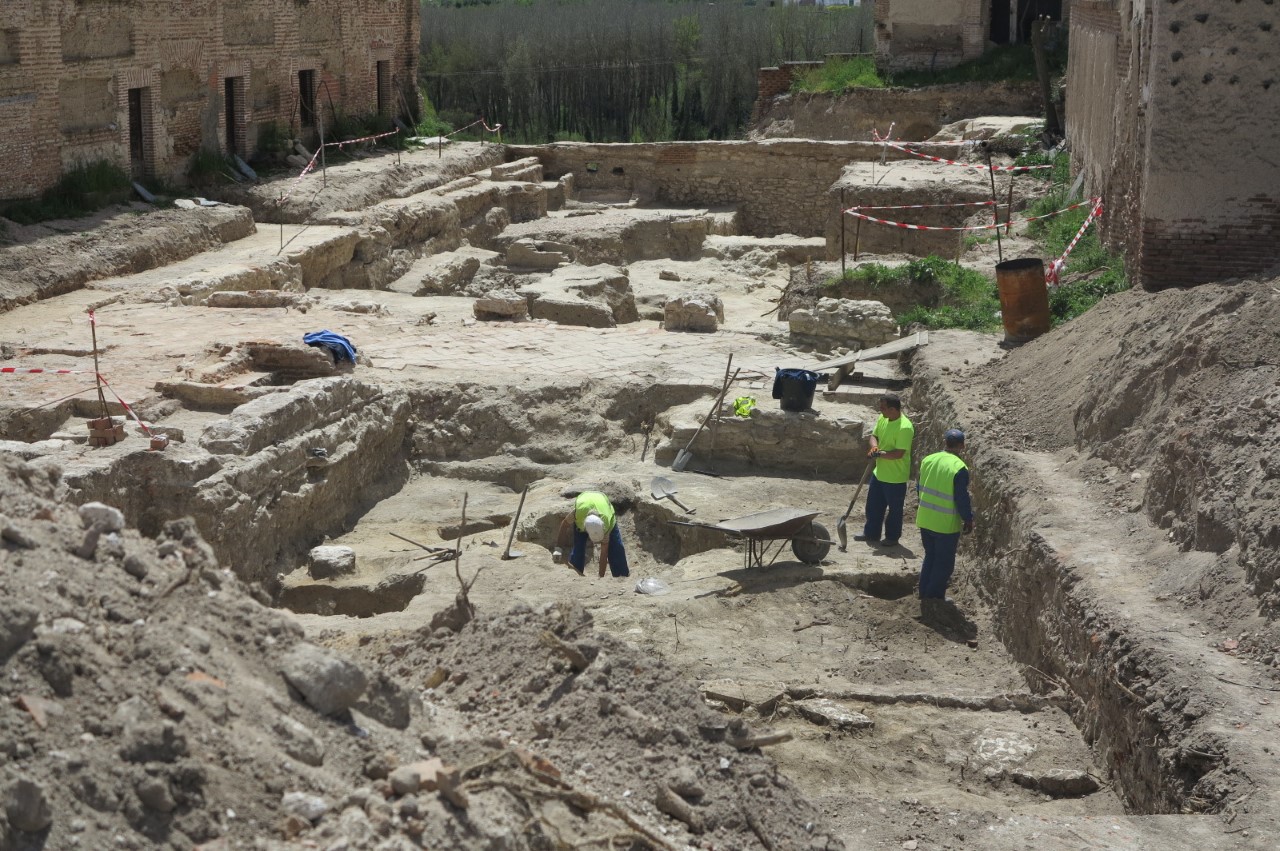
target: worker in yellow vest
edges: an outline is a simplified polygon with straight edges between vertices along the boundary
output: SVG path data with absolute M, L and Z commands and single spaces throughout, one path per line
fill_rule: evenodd
M 598 575 L 603 578 L 607 566 L 614 577 L 629 577 L 629 569 L 622 539 L 617 526 L 616 512 L 608 498 L 602 492 L 584 491 L 575 498 L 574 508 L 567 513 L 560 526 L 553 555 L 553 561 L 559 564 L 563 557 L 564 548 L 570 546 L 569 565 L 580 574 L 584 576 L 587 541 L 595 543 L 599 555 L 598 564 Z
M 880 414 L 869 441 L 870 449 L 867 456 L 874 459 L 875 467 L 868 484 L 866 507 L 866 520 L 862 533 L 854 536 L 855 541 L 874 543 L 886 548 L 898 546 L 903 524 L 904 507 L 911 467 L 911 451 L 914 438 L 914 427 L 910 419 L 902 414 L 902 403 L 899 395 L 887 392 L 879 401 Z
M 924 556 L 919 583 L 919 593 L 923 608 L 927 601 L 943 601 L 953 572 L 960 535 L 974 530 L 974 520 L 969 492 L 969 470 L 958 454 L 965 448 L 965 434 L 958 429 L 949 429 L 944 434 L 944 450 L 925 457 L 921 462 L 916 490 L 919 498 L 917 521 L 922 537 Z

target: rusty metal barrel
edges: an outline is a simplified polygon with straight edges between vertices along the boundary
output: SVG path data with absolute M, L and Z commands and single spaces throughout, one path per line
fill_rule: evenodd
M 1044 264 L 1040 258 L 1020 258 L 1001 262 L 996 267 L 996 278 L 1006 345 L 1018 345 L 1027 342 L 1047 332 L 1050 328 L 1050 316 Z

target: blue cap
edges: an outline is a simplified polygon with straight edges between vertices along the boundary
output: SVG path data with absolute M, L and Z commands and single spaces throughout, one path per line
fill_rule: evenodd
M 943 436 L 945 441 L 949 443 L 965 442 L 965 436 L 964 432 L 958 429 L 953 428 L 945 431 Z

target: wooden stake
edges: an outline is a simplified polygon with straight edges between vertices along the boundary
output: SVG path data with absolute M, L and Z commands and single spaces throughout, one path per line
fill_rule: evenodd
M 855 226 L 855 240 L 854 261 L 857 262 L 859 258 L 860 246 L 860 232 L 862 219 L 859 217 Z
M 995 184 L 991 153 L 989 145 L 984 145 L 991 186 L 992 195 L 995 232 L 997 239 L 999 262 L 1003 263 L 1003 255 L 999 224 L 998 197 Z
M 843 186 L 840 191 L 840 239 L 841 257 L 842 279 L 847 272 L 846 265 L 846 247 L 845 236 L 846 232 L 845 191 Z
M 101 416 L 104 418 L 110 417 L 102 387 L 99 364 L 99 354 L 96 339 L 96 320 L 94 312 L 90 309 L 89 314 L 91 328 L 92 350 L 95 369 L 95 382 L 97 393 L 101 407 Z

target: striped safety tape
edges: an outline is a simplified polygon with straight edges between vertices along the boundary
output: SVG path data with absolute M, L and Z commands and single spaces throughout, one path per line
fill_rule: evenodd
M 912 156 L 935 162 L 983 171 L 990 170 L 998 172 L 1019 172 L 1052 168 L 1052 164 L 1025 166 L 989 166 L 982 164 L 966 163 L 929 155 L 913 150 L 902 145 L 891 141 L 887 138 L 876 137 L 876 141 Z
M 949 208 L 969 206 L 991 206 L 997 203 L 994 201 L 978 201 L 974 202 L 960 202 L 948 204 L 932 204 L 884 206 L 876 206 L 858 205 L 849 209 L 868 210 L 911 209 L 944 208 Z
M 971 231 L 993 229 L 1005 226 L 1005 223 L 994 223 L 971 226 L 959 226 L 953 227 L 918 225 L 877 218 L 858 212 L 859 208 L 855 207 L 844 211 L 845 214 L 873 222 L 903 229 L 923 231 Z M 1013 223 L 1022 223 L 1051 218 L 1071 210 L 1092 204 L 1101 206 L 1101 198 L 1092 198 L 1050 213 L 1017 220 Z
M 104 377 L 99 374 L 98 377 L 102 384 L 108 388 L 127 413 L 138 425 L 141 430 L 149 437 L 154 436 L 148 427 L 137 415 L 132 408 L 108 383 Z
M 1103 210 L 1102 198 L 1092 199 L 1096 202 L 1090 213 L 1086 218 L 1078 232 L 1068 245 L 1062 255 L 1051 263 L 1046 271 L 1046 284 L 1051 287 L 1059 286 L 1061 273 L 1065 269 L 1067 258 L 1095 219 L 1100 216 Z
M 21 367 L 4 367 L 0 369 L 0 374 L 52 374 L 56 375 L 69 374 L 93 374 L 93 371 L 64 369 L 29 368 Z

